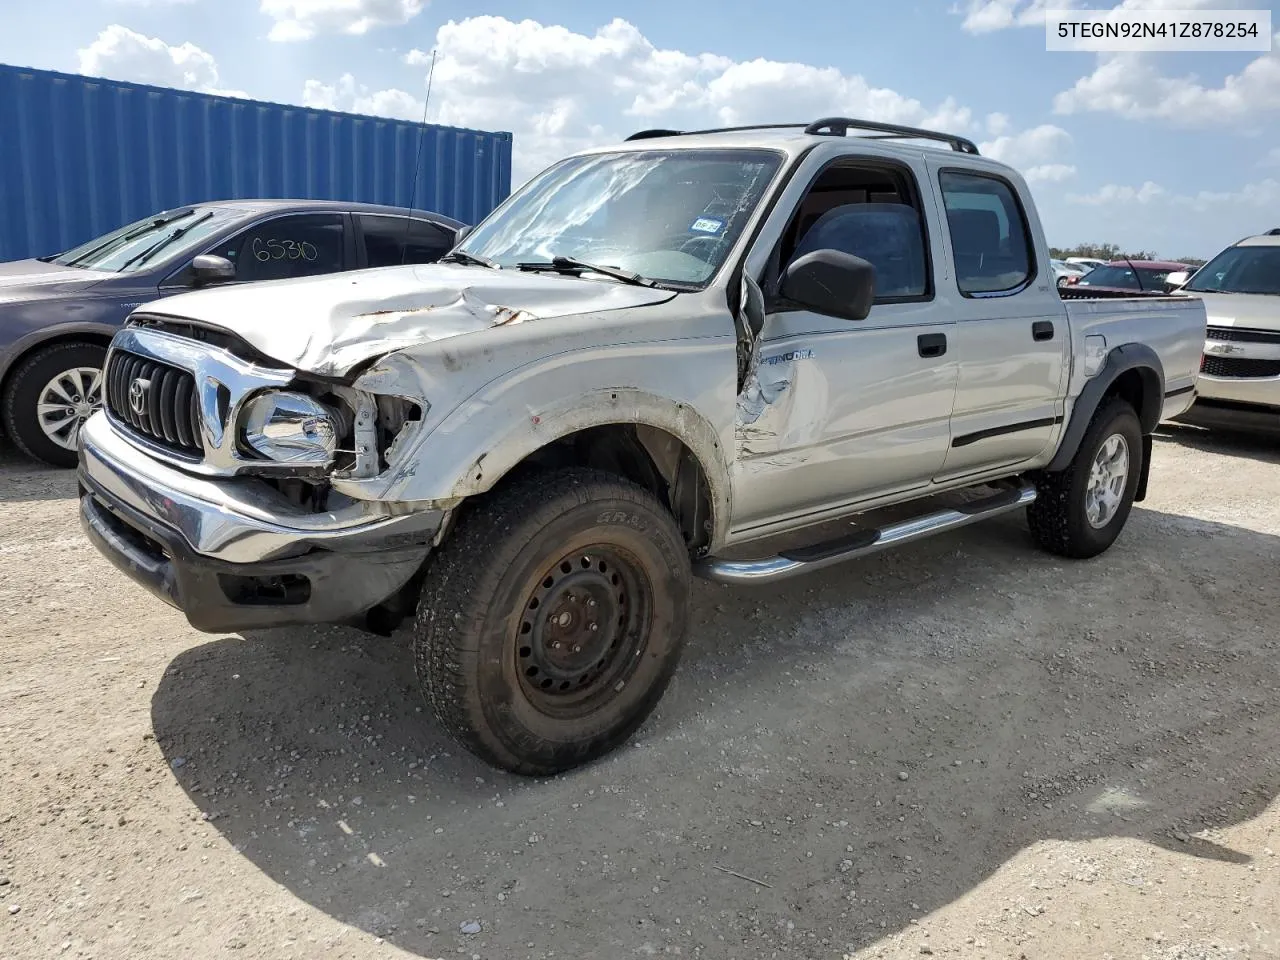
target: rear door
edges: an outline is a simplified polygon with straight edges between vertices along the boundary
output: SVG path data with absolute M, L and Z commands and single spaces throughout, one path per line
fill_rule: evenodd
M 372 268 L 407 264 L 436 262 L 455 244 L 454 232 L 427 221 L 409 217 L 375 214 L 355 214 L 353 218 L 357 229 L 356 253 L 358 266 Z
M 1070 339 L 1063 304 L 1057 293 L 1046 250 L 1039 250 L 1040 225 L 1033 211 L 1022 203 L 1020 185 L 989 170 L 959 166 L 945 155 L 928 160 L 943 212 L 950 276 L 945 289 L 955 323 L 953 341 L 959 375 L 950 428 L 950 445 L 937 479 L 941 482 L 1032 459 L 1045 450 L 1057 433 L 1063 417 L 1062 388 L 1069 366 Z
M 312 276 L 342 271 L 354 267 L 355 260 L 350 241 L 351 232 L 347 215 L 342 213 L 299 213 L 275 216 L 260 220 L 211 246 L 204 253 L 225 258 L 236 267 L 236 275 L 232 283 L 238 283 Z M 162 293 L 177 293 L 189 288 L 193 282 L 189 263 L 169 277 L 163 284 Z

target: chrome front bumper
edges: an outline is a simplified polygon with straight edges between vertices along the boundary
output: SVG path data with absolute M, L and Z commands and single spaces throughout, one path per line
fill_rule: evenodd
M 386 504 L 360 502 L 330 513 L 307 513 L 259 481 L 248 479 L 209 480 L 191 476 L 151 459 L 118 435 L 100 412 L 80 430 L 81 525 L 89 539 L 118 569 L 168 603 L 182 610 L 195 628 L 211 632 L 312 623 L 351 623 L 393 598 L 399 603 L 406 587 L 424 563 L 445 518 L 442 511 L 430 509 L 394 515 Z
M 315 547 L 344 551 L 357 550 L 398 538 L 405 543 L 433 537 L 444 520 L 441 510 L 422 510 L 397 514 L 385 503 L 362 501 L 324 514 L 305 511 L 263 483 L 251 478 L 208 479 L 187 474 L 148 456 L 118 434 L 101 412 L 88 419 L 80 433 L 80 475 L 89 490 L 134 510 L 179 533 L 196 554 L 235 563 L 251 563 L 296 554 Z

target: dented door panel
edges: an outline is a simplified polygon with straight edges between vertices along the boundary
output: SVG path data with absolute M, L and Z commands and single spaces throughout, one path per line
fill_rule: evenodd
M 746 389 L 739 400 L 736 431 L 735 528 L 742 530 L 779 518 L 929 484 L 946 455 L 958 366 L 950 356 L 921 358 L 917 342 L 919 335 L 946 334 L 953 325 L 940 320 L 930 304 L 877 305 L 865 322 L 849 322 L 797 310 L 770 317 L 761 340 L 755 373 L 758 389 Z

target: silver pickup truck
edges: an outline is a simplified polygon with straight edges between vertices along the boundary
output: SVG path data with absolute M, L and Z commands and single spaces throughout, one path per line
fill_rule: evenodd
M 196 629 L 218 632 L 289 624 L 352 623 L 386 634 L 410 617 L 419 678 L 437 717 L 460 742 L 491 763 L 522 774 L 550 774 L 603 755 L 638 729 L 672 677 L 686 632 L 692 574 L 751 588 L 1025 507 L 1034 543 L 1063 557 L 1091 558 L 1111 546 L 1146 489 L 1155 424 L 1191 406 L 1206 333 L 1205 306 L 1195 298 L 1060 299 L 1042 229 L 1023 178 L 958 136 L 835 117 L 810 124 L 697 132 L 652 131 L 560 161 L 520 189 L 437 265 L 397 267 L 183 294 L 137 310 L 109 348 L 104 408 L 80 432 L 81 514 L 88 536 L 121 570 L 182 611 Z

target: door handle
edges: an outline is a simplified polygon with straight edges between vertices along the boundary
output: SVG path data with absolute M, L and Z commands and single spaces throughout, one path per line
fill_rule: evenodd
M 1035 321 L 1032 325 L 1032 332 L 1034 341 L 1048 341 L 1053 339 L 1055 332 L 1054 324 L 1050 321 Z
M 947 339 L 945 334 L 940 333 L 920 334 L 917 339 L 919 357 L 934 358 L 943 356 L 946 352 L 947 346 Z

